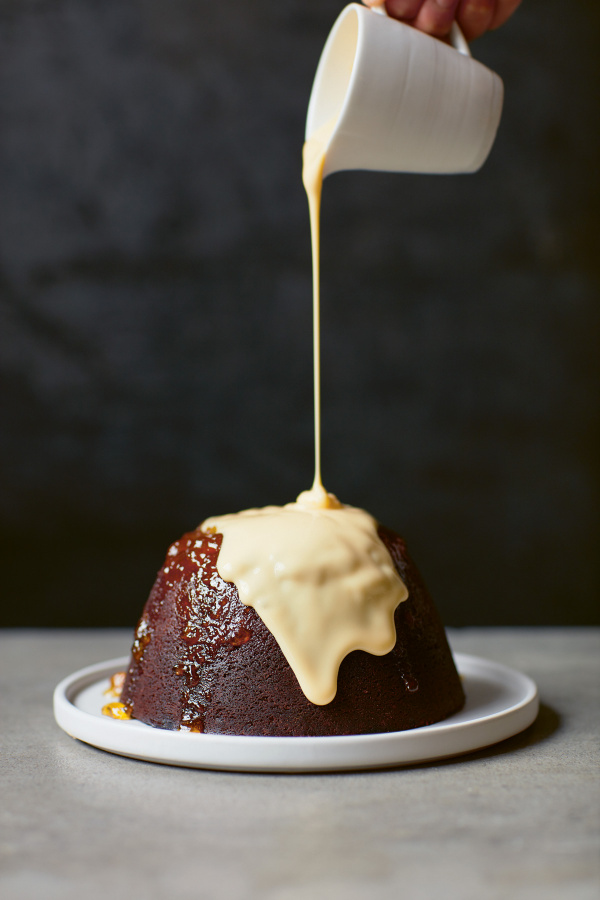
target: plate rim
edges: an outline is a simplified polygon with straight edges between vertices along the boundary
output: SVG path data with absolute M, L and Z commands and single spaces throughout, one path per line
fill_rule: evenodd
M 56 723 L 70 736 L 103 750 L 135 759 L 164 764 L 196 768 L 254 772 L 319 772 L 407 766 L 451 758 L 480 750 L 520 733 L 535 721 L 539 708 L 538 686 L 528 675 L 500 663 L 469 654 L 455 653 L 454 657 L 459 673 L 466 682 L 478 672 L 496 683 L 520 689 L 521 699 L 493 712 L 457 721 L 461 712 L 438 723 L 404 731 L 384 733 L 309 737 L 200 734 L 159 729 L 136 721 L 122 722 L 77 708 L 75 701 L 82 691 L 105 680 L 113 673 L 127 667 L 130 656 L 121 656 L 82 668 L 62 679 L 54 690 L 53 706 Z

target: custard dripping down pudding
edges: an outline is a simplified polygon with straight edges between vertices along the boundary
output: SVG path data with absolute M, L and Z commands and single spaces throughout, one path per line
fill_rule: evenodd
M 138 625 L 120 701 L 132 717 L 159 728 L 237 735 L 307 736 L 391 732 L 438 722 L 463 707 L 464 695 L 439 616 L 402 539 L 361 510 L 343 506 L 328 494 L 327 506 L 314 505 L 313 491 L 304 493 L 296 503 L 210 519 L 171 545 Z

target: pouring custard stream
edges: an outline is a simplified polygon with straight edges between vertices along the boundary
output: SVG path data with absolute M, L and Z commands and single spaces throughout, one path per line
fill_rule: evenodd
M 305 493 L 316 505 L 329 506 L 331 499 L 323 487 L 321 471 L 321 401 L 320 352 L 320 214 L 323 174 L 327 144 L 335 128 L 338 116 L 334 116 L 318 129 L 304 144 L 302 178 L 308 199 L 311 237 L 313 302 L 313 360 L 315 471 L 313 485 L 311 491 Z

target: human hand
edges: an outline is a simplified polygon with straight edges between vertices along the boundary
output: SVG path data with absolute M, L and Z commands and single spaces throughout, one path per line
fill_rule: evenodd
M 456 20 L 467 40 L 472 41 L 487 31 L 499 27 L 512 15 L 520 4 L 521 0 L 385 0 L 386 11 L 389 15 L 436 37 L 445 37 L 449 34 L 453 21 Z M 380 4 L 382 0 L 363 0 L 369 6 L 375 6 Z

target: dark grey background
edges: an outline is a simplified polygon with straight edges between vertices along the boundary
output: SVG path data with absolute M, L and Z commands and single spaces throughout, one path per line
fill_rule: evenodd
M 322 44 L 342 4 L 339 0 L 0 0 L 0 283 L 2 623 L 9 625 L 134 625 L 169 542 L 210 514 L 290 500 L 312 480 L 311 294 L 308 219 L 300 178 L 300 155 L 308 94 Z M 506 105 L 498 139 L 484 170 L 473 176 L 435 177 L 345 173 L 328 179 L 324 194 L 323 280 L 324 474 L 327 487 L 405 534 L 448 625 L 597 622 L 598 566 L 598 77 L 599 5 L 591 0 L 568 7 L 558 0 L 527 0 L 510 24 L 474 44 L 474 55 L 499 72 L 506 84 Z

